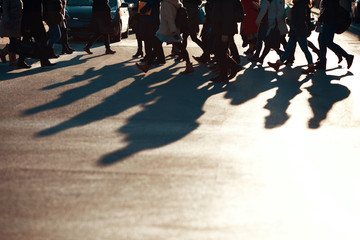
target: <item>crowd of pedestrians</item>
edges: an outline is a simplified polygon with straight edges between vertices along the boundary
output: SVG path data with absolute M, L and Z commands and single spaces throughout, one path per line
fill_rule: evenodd
M 200 63 L 208 64 L 218 75 L 210 81 L 227 83 L 230 79 L 234 78 L 241 69 L 239 49 L 234 40 L 235 34 L 240 34 L 242 38 L 242 48 L 249 48 L 244 52 L 250 61 L 261 64 L 272 49 L 280 56 L 276 62 L 268 62 L 268 65 L 278 71 L 283 64 L 293 64 L 295 48 L 298 43 L 307 60 L 308 67 L 301 72 L 305 74 L 312 74 L 318 69 L 326 69 L 327 49 L 332 50 L 337 56 L 340 63 L 344 58 L 347 63 L 347 69 L 351 67 L 354 57 L 333 41 L 339 22 L 338 16 L 339 9 L 343 9 L 343 2 L 348 0 L 322 0 L 320 4 L 320 14 L 316 22 L 312 19 L 311 10 L 313 4 L 312 0 L 294 0 L 287 2 L 283 0 L 210 0 L 205 1 L 197 0 L 142 0 L 137 13 L 130 24 L 136 35 L 138 46 L 137 51 L 132 57 L 142 57 L 136 65 L 141 71 L 148 72 L 153 64 L 165 64 L 165 57 L 162 43 L 173 44 L 172 55 L 177 55 L 176 61 L 185 61 L 187 67 L 180 74 L 188 74 L 195 71 L 187 49 L 187 41 L 189 37 L 196 43 L 203 52 L 201 56 L 192 57 Z M 48 59 L 60 57 L 54 51 L 53 45 L 57 42 L 62 43 L 62 54 L 70 54 L 75 50 L 70 47 L 68 42 L 65 9 L 67 0 L 0 0 L 2 16 L 0 27 L 0 37 L 9 37 L 9 43 L 0 53 L 1 61 L 6 63 L 6 55 L 9 55 L 9 65 L 24 68 L 30 67 L 25 61 L 25 57 L 36 57 L 40 59 L 41 66 L 49 66 L 56 65 Z M 116 53 L 110 47 L 110 33 L 102 31 L 106 26 L 113 24 L 110 5 L 108 0 L 93 0 L 92 23 L 93 34 L 83 49 L 87 54 L 92 54 L 90 48 L 97 39 L 104 37 L 105 54 L 112 54 Z M 16 62 L 17 48 L 19 44 L 29 44 L 34 41 L 41 50 L 38 56 L 31 56 L 20 53 Z M 307 39 L 315 30 L 318 34 L 318 48 Z M 315 63 L 309 48 L 319 57 Z M 49 31 L 45 31 L 43 21 L 47 24 Z M 203 26 L 200 34 L 199 24 Z M 145 50 L 145 56 L 143 50 L 143 41 Z

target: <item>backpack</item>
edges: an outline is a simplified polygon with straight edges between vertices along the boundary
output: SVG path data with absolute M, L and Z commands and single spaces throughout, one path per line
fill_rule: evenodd
M 350 13 L 345 9 L 341 6 L 339 6 L 337 16 L 336 28 L 335 32 L 338 34 L 340 34 L 344 32 L 349 28 L 351 24 L 351 20 Z
M 185 8 L 182 6 L 178 8 L 177 11 L 175 19 L 175 25 L 180 29 L 181 33 L 183 33 L 187 31 L 189 27 L 189 17 L 186 8 Z
M 240 0 L 234 0 L 235 4 L 234 5 L 235 18 L 236 22 L 240 23 L 241 22 L 243 21 L 245 16 L 243 6 Z

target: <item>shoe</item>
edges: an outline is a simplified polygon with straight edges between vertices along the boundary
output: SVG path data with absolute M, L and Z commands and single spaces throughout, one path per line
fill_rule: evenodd
M 313 66 L 310 66 L 306 69 L 302 70 L 302 74 L 311 74 L 315 73 L 315 65 L 311 65 Z
M 186 63 L 186 69 L 182 72 L 180 73 L 183 74 L 188 74 L 194 72 L 194 69 L 192 63 Z
M 273 68 L 275 68 L 273 69 L 277 72 L 279 70 L 280 64 L 278 62 L 274 63 L 268 62 L 268 65 Z
M 69 45 L 70 44 L 66 44 L 66 48 L 71 51 L 74 52 L 75 50 L 76 49 L 72 49 Z
M 131 57 L 135 58 L 139 57 L 143 57 L 143 52 L 141 51 L 137 51 L 136 54 L 135 54 Z
M 106 49 L 105 54 L 114 54 L 117 52 L 115 51 L 110 49 Z
M 44 61 L 41 61 L 41 67 L 52 66 L 57 65 L 54 63 L 52 63 L 48 60 Z
M 209 62 L 209 58 L 207 58 L 203 56 L 197 57 L 193 56 L 193 57 L 196 61 L 200 63 L 205 64 Z
M 62 55 L 67 54 L 71 54 L 74 52 L 68 48 L 63 48 L 62 51 Z
M 342 62 L 343 58 L 341 54 L 336 54 L 336 55 L 338 58 L 338 64 L 340 64 Z
M 174 60 L 177 61 L 183 61 L 184 59 L 181 55 L 179 56 Z
M 50 58 L 54 59 L 59 58 L 59 55 L 58 55 L 53 52 L 52 52 L 49 57 Z
M 52 59 L 50 58 L 59 58 L 59 55 L 56 54 L 53 47 L 51 46 L 47 46 L 48 53 L 48 55 L 49 53 L 48 58 Z
M 146 62 L 148 58 L 146 54 L 141 60 L 140 58 L 140 62 Z
M 229 83 L 229 79 L 227 77 L 221 76 L 220 75 L 214 78 L 212 78 L 209 80 L 215 83 Z
M 347 64 L 347 69 L 349 69 L 352 65 L 354 57 L 354 55 L 350 55 L 346 58 Z
M 145 64 L 141 64 L 141 65 L 137 63 L 136 62 L 136 66 L 140 69 L 145 73 L 150 69 L 151 66 L 152 65 L 146 62 Z
M 87 53 L 89 54 L 93 54 L 93 52 L 91 52 L 89 47 L 85 47 L 83 50 Z
M 242 70 L 242 67 L 238 65 L 236 66 L 238 67 L 234 67 L 230 69 L 229 79 L 233 79 L 237 74 L 239 72 Z
M 288 66 L 292 66 L 294 62 L 293 60 L 288 60 L 283 63 Z
M 164 60 L 160 60 L 157 58 L 156 58 L 153 63 L 155 65 L 163 65 L 167 62 Z
M 18 62 L 17 65 L 18 68 L 23 68 L 27 69 L 31 68 L 31 65 L 28 65 L 26 62 L 22 61 L 23 62 Z

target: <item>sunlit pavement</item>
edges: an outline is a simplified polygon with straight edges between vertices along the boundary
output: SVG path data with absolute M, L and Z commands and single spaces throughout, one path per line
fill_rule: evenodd
M 99 43 L 93 49 L 94 55 L 87 55 L 81 51 L 86 43 L 71 43 L 77 52 L 52 61 L 57 63 L 56 67 L 41 68 L 37 61 L 27 60 L 33 65 L 30 70 L 10 69 L 6 64 L 0 64 L 0 240 L 45 240 L 162 239 L 231 240 L 235 239 L 258 240 L 340 240 L 355 240 L 360 238 L 360 68 L 360 52 L 359 37 L 348 32 L 334 40 L 355 56 L 352 68 L 347 71 L 345 59 L 338 66 L 336 56 L 329 50 L 328 71 L 319 71 L 313 75 L 300 75 L 306 61 L 301 49 L 297 48 L 295 64 L 276 73 L 266 63 L 277 60 L 277 55 L 272 51 L 265 60 L 263 67 L 249 63 L 246 57 L 242 57 L 243 70 L 227 85 L 213 84 L 208 80 L 216 75 L 206 66 L 195 63 L 195 72 L 187 76 L 179 75 L 185 66 L 184 62 L 177 63 L 169 56 L 164 66 L 153 66 L 147 74 L 141 73 L 134 64 L 139 60 L 131 57 L 136 51 L 136 42 L 133 35 L 111 46 L 117 53 L 113 55 L 104 55 L 105 47 Z M 199 56 L 202 52 L 191 41 L 188 48 L 191 55 Z M 164 45 L 166 55 L 170 54 L 170 47 Z M 311 38 L 315 44 L 317 37 L 315 33 Z M 241 52 L 241 40 L 237 38 L 238 45 Z

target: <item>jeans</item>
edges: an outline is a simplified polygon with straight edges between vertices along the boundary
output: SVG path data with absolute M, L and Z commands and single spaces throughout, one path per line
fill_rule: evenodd
M 320 51 L 320 60 L 319 64 L 326 64 L 326 56 L 327 48 L 328 48 L 346 58 L 350 56 L 349 55 L 346 51 L 333 41 L 334 39 L 335 32 L 336 28 L 336 23 L 325 23 L 322 25 L 322 29 L 320 33 L 318 38 Z
M 56 25 L 49 25 L 49 35 L 48 46 L 52 46 L 51 47 L 61 38 L 61 33 L 60 28 L 58 24 L 54 24 Z
M 298 42 L 301 49 L 304 53 L 306 58 L 309 65 L 313 64 L 312 56 L 308 49 L 307 38 L 305 37 L 301 37 L 293 38 L 295 37 L 290 37 L 286 46 L 285 51 L 281 57 L 280 60 L 283 62 L 287 60 L 294 51 L 297 42 Z

